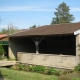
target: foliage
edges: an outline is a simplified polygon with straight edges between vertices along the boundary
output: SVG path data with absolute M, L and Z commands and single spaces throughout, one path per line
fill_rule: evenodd
M 19 68 L 20 70 L 24 70 L 25 66 L 26 65 L 20 64 L 19 63 Z
M 44 73 L 46 71 L 46 67 L 44 66 L 35 66 L 34 69 L 35 72 Z
M 18 28 L 16 27 L 11 23 L 10 23 L 7 28 L 6 30 L 6 28 L 2 28 L 0 32 L 2 34 L 12 34 L 18 32 Z
M 2 45 L 0 45 L 0 55 L 5 54 L 6 54 L 6 53 Z
M 48 74 L 56 74 L 57 72 L 58 71 L 54 68 L 49 68 L 48 70 Z
M 48 74 L 53 74 L 60 75 L 60 71 L 58 71 L 54 68 L 48 68 L 44 66 L 36 65 L 26 65 L 22 64 L 18 64 L 10 68 L 16 69 L 16 67 L 20 70 L 29 71 L 41 73 Z
M 75 68 L 74 70 L 76 71 L 80 71 L 80 64 L 78 64 Z
M 36 28 L 36 25 L 34 25 L 29 28 L 33 29 L 31 28 Z
M 40 73 L 44 73 L 46 71 L 46 67 L 44 66 L 43 66 L 35 65 L 37 66 L 31 65 L 30 64 L 28 68 L 30 68 L 27 70 Z
M 35 68 L 36 67 L 31 65 L 27 68 L 29 68 L 29 71 L 34 71 Z
M 58 6 L 59 7 L 55 9 L 58 11 L 54 12 L 54 13 L 56 17 L 53 18 L 51 24 L 55 24 L 64 23 L 69 23 L 74 20 L 74 19 L 73 15 L 69 13 L 69 9 L 70 11 L 69 6 L 67 6 L 65 2 L 63 2 Z
M 37 72 L 40 73 L 44 73 L 49 74 L 49 72 L 52 72 L 50 70 L 54 69 L 52 68 L 49 69 L 44 66 L 36 65 L 30 65 L 26 66 L 28 65 L 24 66 L 23 64 L 19 64 L 19 69 L 22 69 L 23 71 L 23 69 L 27 71 Z M 55 67 L 54 70 L 56 70 Z
M 37 65 L 29 65 L 25 64 L 27 65 L 23 64 L 17 64 L 14 66 L 10 68 L 13 69 L 14 69 L 27 71 L 41 73 L 51 75 L 55 75 L 60 76 L 66 74 L 72 73 L 74 71 L 72 70 L 65 70 L 67 69 L 61 70 L 57 69 L 53 67 L 48 67 Z

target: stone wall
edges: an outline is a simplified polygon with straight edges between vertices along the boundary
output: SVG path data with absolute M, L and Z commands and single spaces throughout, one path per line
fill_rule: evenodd
M 76 56 L 63 55 L 59 55 L 47 54 L 37 54 L 33 53 L 29 54 L 31 53 L 27 54 L 29 53 L 18 52 L 18 53 L 17 57 L 21 64 L 22 63 L 31 64 L 36 65 L 40 65 L 53 67 L 62 68 L 67 68 L 71 69 L 75 67 L 76 65 Z

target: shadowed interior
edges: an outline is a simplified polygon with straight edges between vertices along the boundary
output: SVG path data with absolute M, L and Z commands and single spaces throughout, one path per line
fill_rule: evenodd
M 42 54 L 58 54 L 61 55 L 59 54 L 68 55 L 76 55 L 76 45 L 75 36 L 45 36 L 42 40 L 39 45 L 39 53 Z M 32 39 L 31 37 L 13 37 L 9 38 L 10 42 L 9 40 L 9 45 L 11 49 L 15 56 L 16 58 L 17 56 L 17 52 L 21 52 L 32 53 L 36 53 L 36 48 L 35 43 Z

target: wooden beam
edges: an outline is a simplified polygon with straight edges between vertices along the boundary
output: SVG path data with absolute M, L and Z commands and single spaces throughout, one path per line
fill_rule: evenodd
M 37 38 L 36 36 L 36 40 L 31 37 L 34 43 L 35 43 L 36 49 L 36 54 L 39 54 L 39 43 L 43 40 L 44 36 L 39 40 L 38 36 Z

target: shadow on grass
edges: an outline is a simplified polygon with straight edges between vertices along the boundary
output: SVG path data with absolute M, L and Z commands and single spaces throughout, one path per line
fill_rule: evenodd
M 1 70 L 0 72 L 0 80 L 4 80 L 2 73 L 1 75 Z

